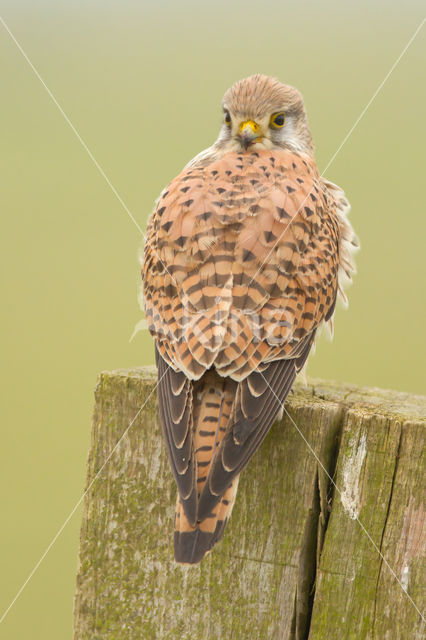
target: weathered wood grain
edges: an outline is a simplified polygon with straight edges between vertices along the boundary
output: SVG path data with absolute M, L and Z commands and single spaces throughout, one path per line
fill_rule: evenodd
M 102 373 L 98 382 L 81 535 L 80 561 L 75 602 L 75 640 L 192 639 L 257 640 L 356 639 L 388 640 L 422 638 L 421 618 L 407 596 L 407 592 L 420 609 L 424 604 L 424 566 L 423 456 L 426 398 L 376 389 L 363 389 L 315 380 L 309 387 L 298 386 L 286 403 L 288 414 L 274 428 L 242 476 L 235 508 L 223 540 L 198 567 L 182 567 L 173 562 L 173 522 L 175 490 L 158 425 L 154 369 Z M 373 545 L 355 517 L 360 520 L 378 549 Z M 400 585 L 385 562 L 392 566 Z M 335 478 L 336 489 L 327 474 Z

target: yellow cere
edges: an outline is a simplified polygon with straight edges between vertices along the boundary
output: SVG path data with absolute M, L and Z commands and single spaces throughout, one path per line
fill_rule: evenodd
M 247 127 L 248 127 L 256 134 L 260 132 L 260 127 L 255 121 L 249 120 L 250 121 L 245 121 L 240 124 L 240 131 L 242 131 Z

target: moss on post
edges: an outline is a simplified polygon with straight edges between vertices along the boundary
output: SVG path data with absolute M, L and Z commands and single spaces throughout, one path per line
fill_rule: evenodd
M 308 639 L 421 638 L 421 619 L 406 593 L 420 606 L 423 574 L 421 562 L 423 524 L 421 470 L 426 403 L 424 398 L 375 389 L 364 389 L 316 381 L 307 387 L 298 387 L 285 404 L 288 414 L 274 428 L 242 476 L 235 508 L 223 540 L 198 567 L 182 567 L 173 562 L 173 522 L 175 489 L 158 425 L 154 369 L 101 373 L 96 392 L 96 400 L 81 537 L 80 561 L 75 602 L 75 640 L 206 639 Z M 357 516 L 385 559 L 379 554 L 356 519 Z M 385 562 L 395 571 L 399 584 Z M 335 478 L 336 490 L 327 474 Z

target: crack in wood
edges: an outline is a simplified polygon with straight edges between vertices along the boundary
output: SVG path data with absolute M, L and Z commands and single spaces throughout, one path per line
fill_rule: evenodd
M 334 442 L 329 453 L 328 464 L 321 461 L 327 471 L 317 462 L 311 511 L 306 521 L 305 532 L 303 539 L 299 567 L 299 576 L 294 616 L 296 621 L 294 640 L 305 640 L 309 638 L 312 615 L 315 599 L 316 577 L 324 544 L 335 492 L 334 478 L 340 446 L 342 433 L 347 411 L 341 410 L 338 415 L 337 424 L 333 438 Z M 320 477 L 325 481 L 327 486 L 325 496 L 321 496 Z M 292 635 L 289 640 L 293 640 Z
M 403 425 L 401 425 L 400 430 L 395 461 L 392 478 L 386 514 L 382 530 L 380 542 L 378 546 L 380 553 L 382 553 L 382 547 L 390 512 L 392 499 L 397 471 L 402 439 L 402 435 Z M 377 605 L 377 599 L 380 580 L 383 562 L 383 557 L 381 557 L 377 574 L 377 578 L 375 591 L 373 615 L 372 630 L 372 640 L 375 640 L 375 629 Z

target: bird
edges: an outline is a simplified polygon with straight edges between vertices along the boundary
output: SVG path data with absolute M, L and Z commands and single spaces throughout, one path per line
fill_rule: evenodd
M 305 365 L 317 333 L 324 324 L 332 325 L 338 295 L 346 303 L 345 287 L 355 272 L 353 255 L 359 243 L 348 219 L 350 206 L 342 189 L 319 174 L 314 155 L 314 148 L 302 95 L 297 89 L 266 75 L 256 74 L 238 81 L 225 92 L 222 104 L 223 119 L 216 142 L 193 158 L 162 192 L 148 221 L 142 260 L 143 294 L 147 325 L 155 341 L 160 422 L 177 491 L 174 531 L 174 556 L 177 563 L 197 565 L 223 536 L 235 501 L 240 474 L 260 446 L 282 408 L 296 378 Z

